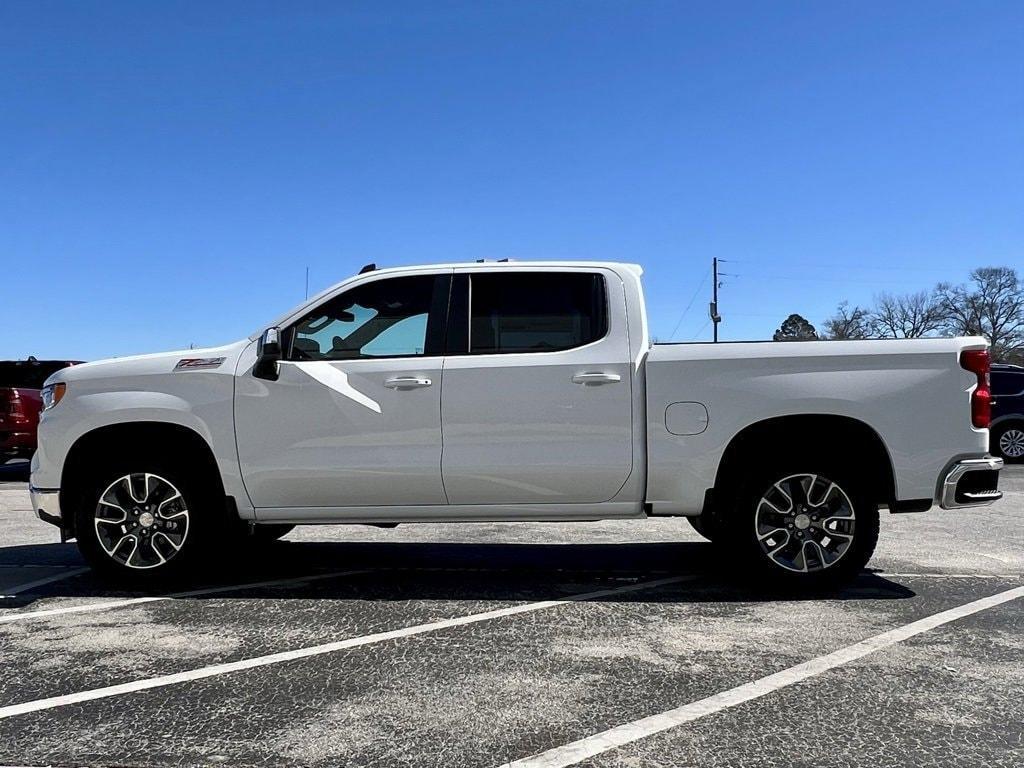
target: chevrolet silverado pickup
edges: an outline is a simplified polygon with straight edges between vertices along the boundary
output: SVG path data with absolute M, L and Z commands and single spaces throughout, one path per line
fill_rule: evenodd
M 878 537 L 880 507 L 896 512 L 964 509 L 996 501 L 1001 459 L 988 455 L 991 396 L 987 344 L 983 338 L 852 341 L 650 344 L 639 266 L 619 263 L 497 262 L 380 269 L 367 268 L 236 343 L 220 347 L 92 362 L 59 371 L 48 379 L 29 485 L 34 512 L 77 543 L 92 567 L 130 581 L 183 573 L 233 537 L 276 539 L 298 524 L 508 521 L 584 521 L 686 515 L 697 530 L 727 551 L 735 567 L 798 586 L 834 586 L 852 577 L 869 561 Z

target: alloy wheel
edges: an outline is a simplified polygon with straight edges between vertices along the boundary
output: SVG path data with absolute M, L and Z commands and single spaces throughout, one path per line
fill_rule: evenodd
M 1024 429 L 1014 427 L 1007 430 L 1000 435 L 999 440 L 999 450 L 1006 458 L 1017 459 L 1024 457 Z
M 854 539 L 856 521 L 854 507 L 848 495 L 839 485 L 822 475 L 806 473 L 787 476 L 774 483 L 759 500 L 755 514 L 755 528 L 757 539 L 765 555 L 777 565 L 787 570 L 797 572 L 818 572 L 836 564 L 848 551 Z
M 97 538 L 104 552 L 118 564 L 134 569 L 147 569 L 164 565 L 178 554 L 189 532 L 189 512 L 181 493 L 170 481 L 153 473 L 132 473 L 119 478 L 109 485 L 100 496 L 94 516 Z

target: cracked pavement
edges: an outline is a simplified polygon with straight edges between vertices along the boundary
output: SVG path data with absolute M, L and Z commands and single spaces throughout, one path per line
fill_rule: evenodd
M 0 719 L 0 765 L 497 766 L 720 692 L 944 610 L 1023 584 L 1024 466 L 1003 472 L 1004 500 L 987 509 L 883 516 L 879 547 L 870 569 L 839 595 L 812 600 L 755 593 L 726 579 L 713 550 L 682 519 L 571 524 L 404 525 L 392 530 L 342 525 L 301 528 L 220 579 L 237 584 L 353 570 L 362 573 L 0 623 L 0 707 L 330 643 L 490 611 L 676 576 L 688 579 L 643 590 L 610 594 L 275 663 Z M 1024 764 L 1024 600 L 1017 599 L 954 622 L 802 682 L 585 760 L 585 766 L 843 766 L 1016 765 Z M 58 544 L 55 529 L 32 518 L 24 481 L 8 471 L 0 479 L 0 593 L 53 576 L 67 575 L 82 564 L 73 544 Z M 114 591 L 86 571 L 0 599 L 0 617 L 142 596 Z

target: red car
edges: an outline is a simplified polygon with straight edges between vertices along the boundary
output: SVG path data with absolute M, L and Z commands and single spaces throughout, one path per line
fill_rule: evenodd
M 75 364 L 80 361 L 41 361 L 31 357 L 23 361 L 0 361 L 0 465 L 13 458 L 30 458 L 36 447 L 36 437 L 41 405 L 41 390 L 46 379 L 56 371 Z

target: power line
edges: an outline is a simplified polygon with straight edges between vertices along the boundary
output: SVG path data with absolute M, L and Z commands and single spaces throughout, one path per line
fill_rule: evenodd
M 693 295 L 683 311 L 669 336 L 669 342 L 673 339 L 683 319 L 691 308 L 693 304 L 707 280 L 707 279 L 710 274 L 710 269 L 705 272 L 705 273 L 700 283 L 694 292 Z
M 892 282 L 896 278 L 852 279 L 846 277 L 838 278 L 830 278 L 805 275 L 795 275 L 774 273 L 770 275 L 764 274 L 748 274 L 748 276 L 760 281 L 782 281 L 798 283 L 803 282 L 838 284 L 884 285 Z
M 691 341 L 696 340 L 699 335 L 704 331 L 711 322 L 711 318 L 708 318 L 705 322 L 703 326 L 691 337 Z
M 818 261 L 814 262 L 786 261 L 784 266 L 802 269 L 809 269 L 832 270 L 838 268 L 865 271 L 882 272 L 907 272 L 924 273 L 947 272 L 951 269 L 947 266 L 939 265 L 929 267 L 910 267 L 883 265 L 871 265 L 860 262 Z M 745 269 L 761 266 L 771 268 L 773 259 L 766 258 L 758 260 L 746 260 L 728 259 L 729 263 L 743 264 Z M 720 262 L 726 262 L 726 259 L 719 259 Z

